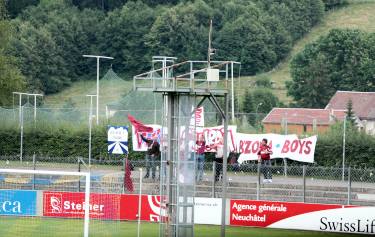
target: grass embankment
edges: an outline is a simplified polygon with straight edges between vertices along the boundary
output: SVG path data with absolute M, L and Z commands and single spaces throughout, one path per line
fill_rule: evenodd
M 351 0 L 348 5 L 336 10 L 331 11 L 326 14 L 321 23 L 316 26 L 304 37 L 295 43 L 288 57 L 277 66 L 270 72 L 263 73 L 253 77 L 245 77 L 241 78 L 242 90 L 240 93 L 244 93 L 243 88 L 248 88 L 258 77 L 269 77 L 274 84 L 274 92 L 279 98 L 279 99 L 285 103 L 292 101 L 292 98 L 287 96 L 287 90 L 286 92 L 285 82 L 291 80 L 290 70 L 289 65 L 293 57 L 305 47 L 305 45 L 310 43 L 316 40 L 320 37 L 327 34 L 331 29 L 340 28 L 345 28 L 358 29 L 369 32 L 375 32 L 375 0 Z

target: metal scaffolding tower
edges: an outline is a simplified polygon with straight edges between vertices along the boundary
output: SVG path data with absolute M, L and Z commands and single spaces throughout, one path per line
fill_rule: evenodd
M 224 131 L 227 131 L 228 121 L 228 95 L 230 91 L 231 79 L 233 82 L 233 65 L 239 63 L 231 61 L 189 61 L 175 63 L 176 57 L 154 56 L 152 64 L 152 70 L 133 77 L 134 90 L 155 92 L 163 94 L 163 124 L 161 144 L 162 149 L 160 175 L 161 216 L 160 223 L 160 236 L 177 237 L 194 237 L 194 208 L 196 160 L 194 150 L 196 139 L 196 131 L 195 122 L 192 116 L 197 108 L 207 99 L 214 105 L 221 115 L 224 126 Z M 222 236 L 225 235 L 226 181 L 227 159 L 227 132 L 224 132 L 223 184 L 223 193 Z M 217 97 L 223 97 L 225 102 L 224 110 L 220 107 Z M 228 75 L 232 75 L 229 79 Z

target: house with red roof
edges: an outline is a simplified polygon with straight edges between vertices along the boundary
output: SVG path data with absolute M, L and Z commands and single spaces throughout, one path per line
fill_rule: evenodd
M 375 92 L 337 91 L 324 109 L 296 108 L 273 108 L 270 112 L 262 121 L 266 133 L 285 133 L 286 129 L 288 134 L 294 133 L 299 135 L 307 133 L 322 133 L 328 130 L 329 126 L 339 121 L 343 121 L 345 118 L 349 100 L 351 100 L 353 111 L 355 115 L 356 123 L 359 128 L 364 130 L 369 134 L 375 135 Z
M 369 134 L 375 135 L 375 92 L 367 92 L 345 91 L 337 91 L 326 106 L 326 109 L 341 110 L 346 110 L 349 100 L 353 101 L 352 102 L 352 107 L 356 118 L 356 122 L 357 126 L 365 131 Z
M 322 133 L 328 130 L 329 126 L 339 121 L 343 121 L 346 115 L 345 110 L 320 109 L 298 108 L 273 108 L 270 112 L 262 121 L 264 127 L 265 133 L 285 133 L 286 129 L 288 134 L 297 134 L 299 135 L 309 133 Z

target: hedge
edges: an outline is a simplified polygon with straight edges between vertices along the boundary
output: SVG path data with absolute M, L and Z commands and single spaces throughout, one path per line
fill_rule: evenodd
M 70 131 L 63 128 L 58 130 L 45 131 L 39 130 L 26 130 L 24 133 L 23 144 L 23 152 L 24 156 L 32 156 L 34 153 L 39 156 L 54 157 L 65 157 L 70 158 L 79 156 L 84 157 L 88 157 L 88 131 Z M 375 167 L 375 137 L 352 129 L 348 128 L 346 140 L 346 163 L 358 167 Z M 315 152 L 315 160 L 318 165 L 327 166 L 341 166 L 342 158 L 342 129 L 339 124 L 326 134 L 319 136 Z M 18 156 L 20 147 L 20 134 L 18 129 L 4 129 L 0 131 L 0 156 Z M 107 154 L 107 135 L 105 127 L 96 127 L 92 133 L 92 158 L 100 160 L 110 160 L 116 156 Z M 137 152 L 133 151 L 131 142 L 129 142 L 129 158 L 133 160 L 144 159 L 144 152 Z M 210 153 L 205 160 L 211 161 L 213 157 Z M 131 141 L 131 133 L 129 133 L 129 141 Z

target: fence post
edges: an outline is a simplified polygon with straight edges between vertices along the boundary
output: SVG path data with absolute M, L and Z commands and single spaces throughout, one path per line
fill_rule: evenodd
M 79 156 L 77 162 L 78 160 L 78 172 L 81 172 L 81 161 Z M 81 187 L 80 182 L 80 177 L 78 180 L 78 192 L 80 192 L 80 185 Z
M 260 168 L 261 164 L 259 161 L 257 164 L 257 192 L 256 199 L 259 200 L 260 198 Z
M 303 203 L 307 202 L 306 201 L 306 165 L 303 165 Z
M 283 158 L 284 164 L 284 175 L 286 178 L 287 174 L 287 159 L 285 158 Z
M 126 190 L 125 184 L 126 170 L 126 157 L 124 157 L 123 160 L 123 165 L 124 173 L 124 177 L 123 182 L 124 180 L 123 185 L 123 191 L 122 189 L 123 192 L 122 193 L 124 194 Z
M 215 185 L 216 181 L 215 177 L 216 167 L 216 163 L 214 160 L 213 165 L 213 176 L 212 191 L 212 198 L 215 198 Z
M 348 167 L 348 192 L 347 205 L 350 205 L 351 201 L 351 167 Z
M 35 153 L 34 151 L 33 158 L 33 170 L 36 170 L 36 158 Z M 35 172 L 33 175 L 33 179 L 32 190 L 36 189 L 35 188 Z

